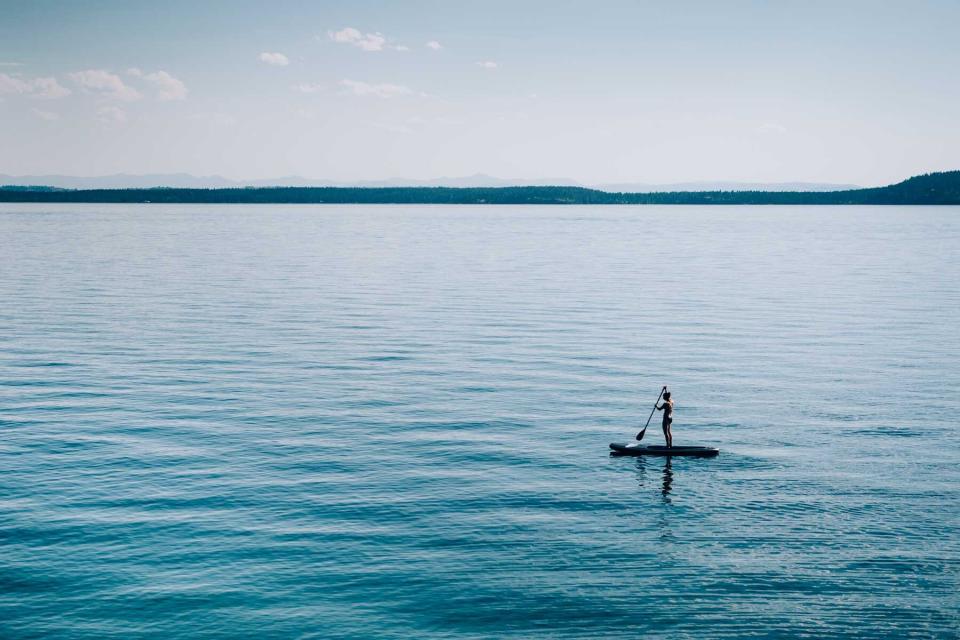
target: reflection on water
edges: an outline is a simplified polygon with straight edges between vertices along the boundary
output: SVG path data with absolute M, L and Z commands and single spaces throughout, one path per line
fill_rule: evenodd
M 645 457 L 641 456 L 635 459 L 637 474 L 637 483 L 639 488 L 643 489 L 646 483 L 646 478 L 647 472 L 646 467 L 647 463 Z
M 670 503 L 669 495 L 672 487 L 673 478 L 672 465 L 672 458 L 668 456 L 665 459 L 665 463 L 663 469 L 661 494 L 665 503 Z
M 670 495 L 673 489 L 674 474 L 671 457 L 665 457 L 661 468 L 659 461 L 655 463 L 642 456 L 636 458 L 637 484 L 640 489 L 645 489 L 647 482 L 647 466 L 652 464 L 651 471 L 657 472 L 658 481 L 651 484 L 650 488 L 659 491 L 662 505 L 670 508 L 663 508 L 658 510 L 656 522 L 657 537 L 661 543 L 669 543 L 674 541 L 675 537 L 672 524 L 672 501 Z M 664 547 L 659 550 L 670 556 L 672 547 Z
M 674 475 L 671 456 L 667 456 L 663 458 L 663 464 L 660 475 L 661 480 L 660 487 L 660 491 L 664 504 L 671 504 L 670 494 L 673 488 Z M 646 482 L 648 459 L 643 456 L 636 457 L 637 481 L 638 485 L 641 489 L 645 486 Z

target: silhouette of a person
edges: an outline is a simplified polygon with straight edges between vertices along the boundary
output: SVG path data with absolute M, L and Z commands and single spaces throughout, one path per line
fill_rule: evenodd
M 659 411 L 663 411 L 662 427 L 666 442 L 667 448 L 672 448 L 672 439 L 671 426 L 673 419 L 673 415 L 674 403 L 671 398 L 671 394 L 664 386 L 663 403 L 655 407 Z

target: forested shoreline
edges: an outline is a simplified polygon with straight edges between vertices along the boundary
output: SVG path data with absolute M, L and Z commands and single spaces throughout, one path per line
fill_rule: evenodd
M 823 192 L 782 191 L 692 191 L 637 193 L 615 193 L 580 187 L 544 186 L 479 188 L 415 187 L 358 188 L 346 187 L 268 187 L 199 189 L 191 188 L 101 189 L 68 190 L 37 186 L 0 186 L 0 202 L 93 203 L 290 204 L 496 204 L 509 205 L 532 204 L 616 205 L 660 204 L 691 205 L 951 205 L 960 204 L 960 170 L 915 176 L 899 183 L 883 187 Z

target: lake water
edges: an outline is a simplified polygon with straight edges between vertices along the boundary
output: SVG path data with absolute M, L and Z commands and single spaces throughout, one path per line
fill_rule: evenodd
M 585 207 L 0 205 L 0 638 L 637 638 L 957 638 L 960 617 L 960 207 Z M 719 446 L 716 459 L 610 458 L 607 444 L 636 434 L 663 383 L 675 394 L 675 443 Z M 656 416 L 644 441 L 663 443 Z

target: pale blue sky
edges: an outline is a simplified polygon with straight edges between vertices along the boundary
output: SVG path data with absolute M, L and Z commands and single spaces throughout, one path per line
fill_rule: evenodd
M 456 176 L 481 172 L 511 178 L 564 177 L 588 183 L 708 180 L 888 183 L 919 172 L 960 168 L 960 36 L 960 2 L 641 2 L 196 2 L 0 1 L 0 174 L 86 174 L 179 172 L 258 178 L 292 175 L 343 180 Z

